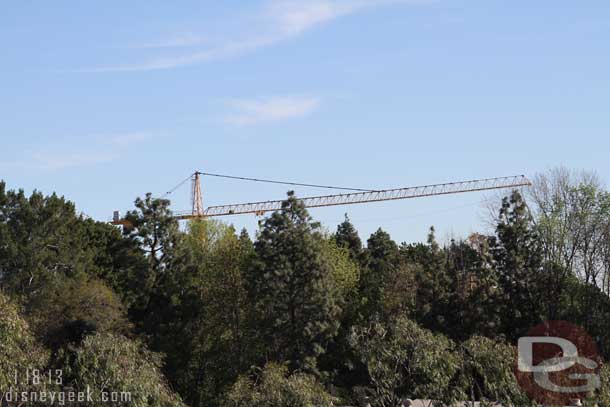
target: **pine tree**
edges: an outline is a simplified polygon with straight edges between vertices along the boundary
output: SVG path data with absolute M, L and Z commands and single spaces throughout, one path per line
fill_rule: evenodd
M 360 287 L 360 294 L 362 301 L 361 313 L 363 321 L 380 320 L 388 320 L 397 316 L 408 316 L 412 311 L 415 293 L 415 270 L 412 264 L 408 263 L 401 255 L 398 247 L 387 232 L 379 229 L 367 240 L 367 248 L 365 252 L 367 263 L 362 272 Z
M 363 300 L 363 311 L 365 319 L 370 320 L 383 318 L 384 314 L 384 301 L 386 294 L 386 288 L 392 275 L 398 266 L 399 258 L 398 246 L 391 238 L 389 234 L 380 228 L 374 233 L 370 237 L 367 242 L 366 254 L 367 265 L 362 274 L 360 288 L 360 294 Z
M 417 244 L 403 248 L 403 254 L 412 262 L 418 264 L 417 272 L 415 276 L 417 288 L 415 311 L 416 320 L 428 329 L 439 330 L 445 333 L 450 334 L 450 315 L 456 310 L 450 309 L 451 293 L 455 291 L 454 285 L 447 271 L 447 253 L 438 243 L 435 236 L 435 230 L 431 226 L 426 244 Z
M 291 369 L 300 368 L 315 372 L 317 357 L 323 353 L 328 342 L 337 333 L 339 309 L 331 278 L 331 268 L 321 254 L 322 237 L 319 224 L 312 220 L 302 203 L 289 191 L 287 200 L 283 202 L 281 210 L 274 213 L 263 222 L 255 246 L 256 258 L 249 276 L 249 286 L 250 296 L 256 307 L 256 315 L 259 321 L 260 338 L 266 347 L 267 360 L 288 361 Z
M 173 248 L 177 245 L 178 227 L 178 221 L 173 217 L 169 207 L 170 201 L 166 199 L 153 198 L 151 193 L 147 193 L 144 199 L 138 197 L 135 202 L 136 210 L 130 211 L 126 214 L 125 218 L 129 226 L 124 229 L 125 234 L 139 242 L 143 250 L 148 254 L 149 266 L 153 283 L 156 278 L 166 269 L 171 257 Z
M 491 239 L 491 251 L 496 271 L 498 275 L 501 314 L 503 321 L 503 330 L 509 337 L 514 338 L 542 320 L 544 313 L 544 306 L 541 300 L 545 289 L 543 280 L 542 253 L 539 239 L 533 226 L 531 215 L 524 200 L 518 191 L 514 191 L 510 196 L 503 199 L 499 220 L 496 231 L 496 238 Z
M 336 242 L 339 247 L 344 247 L 348 249 L 352 259 L 359 262 L 362 260 L 362 242 L 353 224 L 351 223 L 347 214 L 345 214 L 345 219 L 342 223 L 338 225 L 337 230 L 334 236 Z

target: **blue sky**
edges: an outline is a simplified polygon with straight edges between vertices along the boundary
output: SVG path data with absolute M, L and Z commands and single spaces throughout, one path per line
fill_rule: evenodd
M 77 202 L 78 209 L 99 220 L 110 219 L 113 209 L 129 210 L 135 197 L 150 191 L 159 196 L 195 170 L 376 189 L 518 174 L 532 175 L 558 165 L 597 171 L 604 181 L 610 180 L 609 140 L 610 50 L 610 5 L 607 1 L 391 0 L 319 0 L 297 1 L 264 0 L 260 1 L 192 2 L 142 1 L 120 2 L 15 2 L 3 4 L 0 19 L 1 62 L 0 67 L 0 137 L 3 152 L 0 164 L 0 176 L 10 187 L 56 191 Z M 347 211 L 364 238 L 381 225 L 399 241 L 424 240 L 428 226 L 435 225 L 442 239 L 484 229 L 483 193 L 312 210 L 312 214 L 332 230 Z M 282 198 L 285 187 L 204 178 L 204 205 Z M 185 187 L 171 196 L 175 210 L 188 209 L 189 191 Z M 226 220 L 255 231 L 256 217 L 240 216 Z M 296 189 L 303 196 L 323 191 Z

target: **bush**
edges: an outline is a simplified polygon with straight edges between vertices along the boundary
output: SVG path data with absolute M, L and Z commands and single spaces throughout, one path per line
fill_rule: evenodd
M 24 391 L 28 390 L 28 385 L 22 377 L 26 375 L 26 369 L 40 369 L 44 368 L 48 360 L 48 354 L 36 341 L 33 336 L 27 323 L 19 314 L 17 306 L 9 300 L 10 299 L 0 292 L 0 391 L 5 392 L 11 388 L 15 391 Z M 15 373 L 19 375 L 15 384 Z
M 454 351 L 455 344 L 444 336 L 435 334 L 418 326 L 415 322 L 402 317 L 389 324 L 374 323 L 364 328 L 354 329 L 350 341 L 361 361 L 367 368 L 374 401 L 380 406 L 395 406 L 404 398 L 420 398 L 440 400 L 449 403 L 464 396 L 453 382 L 458 375 L 461 360 L 458 353 Z
M 86 335 L 98 332 L 105 332 L 119 334 L 125 334 L 130 330 L 130 325 L 126 317 L 124 308 L 118 296 L 100 280 L 84 277 L 72 278 L 58 278 L 33 297 L 29 304 L 29 319 L 37 336 L 48 346 L 55 350 L 66 344 L 72 344 L 77 346 Z
M 140 344 L 123 337 L 110 334 L 96 334 L 85 339 L 75 354 L 68 372 L 76 389 L 86 391 L 88 386 L 96 402 L 84 404 L 88 406 L 122 406 L 127 405 L 135 407 L 169 407 L 184 406 L 180 398 L 173 393 L 165 382 L 160 370 L 161 361 L 158 355 L 147 350 Z M 118 401 L 109 403 L 102 399 L 104 394 L 109 398 L 116 394 Z
M 529 403 L 526 395 L 522 392 L 516 380 L 513 370 L 516 356 L 514 349 L 510 346 L 485 337 L 475 336 L 462 344 L 464 363 L 463 377 L 466 393 L 472 398 L 502 403 L 504 405 L 525 405 Z
M 233 386 L 226 396 L 223 407 L 317 407 L 330 406 L 337 402 L 313 376 L 301 373 L 288 374 L 288 369 L 284 366 L 278 364 L 270 363 L 252 379 L 246 376 L 241 376 Z

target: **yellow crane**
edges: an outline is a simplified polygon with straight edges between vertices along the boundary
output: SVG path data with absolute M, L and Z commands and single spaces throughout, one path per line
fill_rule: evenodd
M 244 214 L 254 214 L 259 215 L 281 209 L 283 200 L 275 200 L 211 206 L 204 208 L 202 196 L 201 181 L 201 176 L 209 176 L 297 186 L 304 186 L 320 188 L 348 190 L 353 192 L 328 195 L 323 195 L 299 198 L 302 203 L 308 208 L 356 204 L 405 199 L 491 190 L 524 187 L 531 186 L 529 179 L 523 175 L 480 179 L 465 181 L 389 189 L 372 190 L 290 182 L 208 173 L 196 171 L 170 191 L 166 195 L 172 192 L 187 181 L 191 179 L 191 197 L 192 205 L 190 210 L 174 212 L 176 218 L 182 220 L 222 216 Z M 119 214 L 116 210 L 111 223 L 119 225 L 125 224 L 125 220 L 120 218 Z

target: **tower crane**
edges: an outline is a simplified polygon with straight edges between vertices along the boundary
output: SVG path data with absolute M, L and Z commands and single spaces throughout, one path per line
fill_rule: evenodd
M 407 199 L 440 195 L 457 194 L 471 192 L 532 186 L 529 180 L 525 175 L 480 179 L 465 181 L 389 189 L 373 190 L 287 182 L 261 179 L 208 173 L 196 171 L 166 194 L 170 194 L 187 181 L 191 180 L 191 210 L 174 212 L 174 217 L 183 220 L 243 214 L 251 214 L 260 215 L 281 209 L 283 200 L 274 200 L 210 206 L 204 209 L 202 196 L 201 181 L 201 176 L 209 176 L 244 180 L 298 186 L 304 186 L 320 188 L 348 190 L 351 192 L 336 194 L 305 197 L 298 199 L 308 208 L 334 206 Z M 115 212 L 112 223 L 118 225 L 124 225 L 125 221 Z

